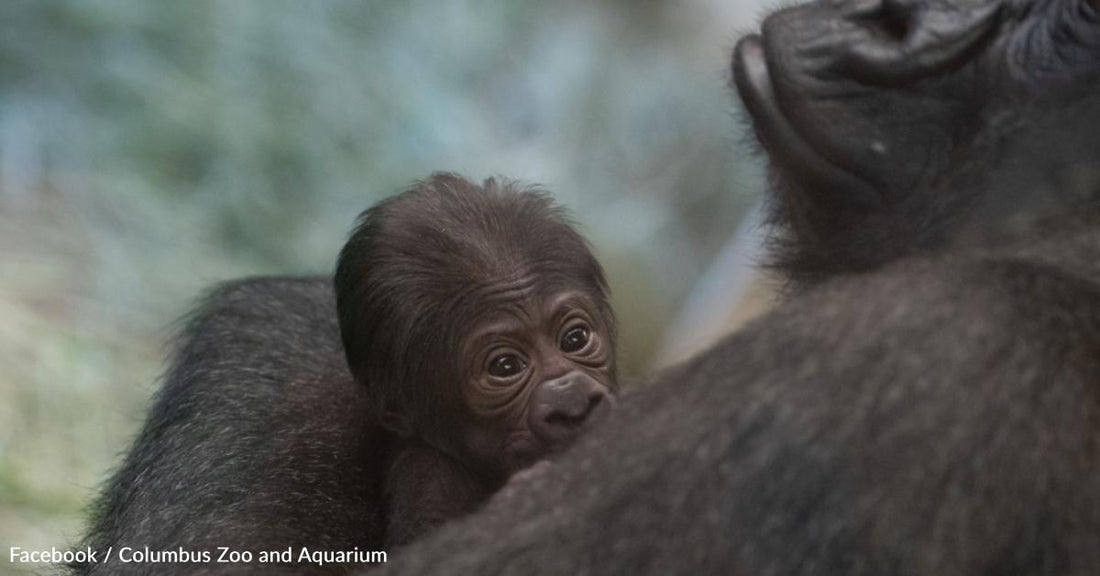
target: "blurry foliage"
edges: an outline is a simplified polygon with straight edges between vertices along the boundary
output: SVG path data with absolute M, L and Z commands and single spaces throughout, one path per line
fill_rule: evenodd
M 8 0 L 0 4 L 0 545 L 64 545 L 79 533 L 78 512 L 136 428 L 160 370 L 172 322 L 203 289 L 216 281 L 250 274 L 327 272 L 357 212 L 434 170 L 453 170 L 477 178 L 500 174 L 545 184 L 574 211 L 608 270 L 623 331 L 623 358 L 628 373 L 643 371 L 662 328 L 737 221 L 756 186 L 755 171 L 735 154 L 737 138 L 721 45 L 706 63 L 697 60 L 699 38 L 676 2 L 394 1 L 190 0 L 186 2 Z

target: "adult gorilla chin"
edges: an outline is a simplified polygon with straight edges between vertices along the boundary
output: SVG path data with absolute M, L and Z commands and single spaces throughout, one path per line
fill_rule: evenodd
M 1100 566 L 1100 102 L 1100 8 L 1095 0 L 824 0 L 777 12 L 765 21 L 762 35 L 744 38 L 734 55 L 735 78 L 775 172 L 778 259 L 801 289 L 786 304 L 625 400 L 613 418 L 560 458 L 511 484 L 482 510 L 402 552 L 381 574 L 516 574 L 971 575 L 975 574 L 1092 575 Z

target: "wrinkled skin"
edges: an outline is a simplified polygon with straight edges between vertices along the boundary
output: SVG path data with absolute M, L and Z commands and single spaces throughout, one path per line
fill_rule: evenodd
M 597 302 L 604 297 L 579 289 L 539 289 L 541 285 L 555 286 L 532 274 L 515 281 L 496 282 L 462 295 L 474 303 L 472 328 L 460 330 L 451 374 L 445 372 L 422 384 L 420 393 L 458 399 L 456 403 L 442 403 L 440 418 L 417 420 L 417 414 L 388 412 L 384 421 L 402 420 L 391 431 L 401 439 L 386 481 L 389 506 L 386 546 L 391 550 L 415 540 L 448 520 L 470 513 L 513 474 L 570 445 L 582 431 L 602 421 L 610 412 L 617 389 L 613 345 L 613 325 Z M 462 251 L 445 256 L 461 261 Z M 433 284 L 443 284 L 443 278 L 434 278 Z M 455 382 L 457 391 L 444 388 Z
M 489 179 L 481 187 L 454 174 L 438 173 L 365 211 L 340 256 L 335 277 L 338 313 L 349 367 L 375 401 L 378 420 L 405 444 L 423 444 L 464 465 L 490 489 L 498 488 L 511 474 L 570 444 L 584 427 L 607 416 L 616 390 L 614 324 L 602 269 L 564 215 L 543 192 Z
M 1100 66 L 1100 18 L 1096 5 L 1086 0 L 854 0 L 812 3 L 779 11 L 765 20 L 761 35 L 746 36 L 738 45 L 733 64 L 737 86 L 775 170 L 780 191 L 780 222 L 793 236 L 779 260 L 796 279 L 813 281 L 841 272 L 866 270 L 903 255 L 940 246 L 960 218 L 970 214 L 974 197 L 958 191 L 967 175 L 996 171 L 1004 145 L 1020 140 L 1022 131 L 1044 120 L 1033 118 L 1077 100 L 1085 86 L 1093 85 Z M 929 199 L 928 190 L 954 186 L 954 191 Z
M 763 40 L 745 40 L 734 57 L 740 90 L 775 169 L 779 195 L 777 223 L 789 230 L 779 258 L 793 278 L 814 284 L 769 315 L 622 401 L 607 422 L 549 463 L 521 473 L 481 510 L 415 543 L 372 574 L 729 574 L 751 576 L 973 575 L 1094 576 L 1100 563 L 1100 364 L 1100 146 L 1095 1 L 875 2 L 830 0 L 779 12 L 765 23 Z M 302 312 L 300 287 L 278 291 L 265 283 L 237 287 L 213 299 L 193 332 L 152 422 L 106 498 L 94 544 L 142 539 L 154 546 L 236 544 L 257 549 L 307 542 L 343 549 L 370 536 L 374 492 L 358 476 L 368 442 L 347 406 L 369 404 L 361 391 L 327 372 L 340 346 L 330 334 L 324 347 L 307 344 L 317 329 L 310 315 L 282 318 L 257 311 Z M 932 27 L 855 24 L 857 8 L 916 9 Z M 214 567 L 206 573 L 316 574 L 317 567 Z M 325 432 L 306 439 L 344 448 L 338 452 L 300 449 L 305 424 Z M 279 408 L 304 423 L 295 427 L 260 410 L 234 411 L 239 405 Z M 770 98 L 761 81 L 774 82 L 785 101 Z M 876 30 L 908 30 L 897 43 Z M 334 411 L 318 414 L 307 406 L 327 401 Z M 891 57 L 898 46 L 910 51 L 904 60 Z M 826 50 L 807 54 L 811 42 L 822 42 Z M 271 356 L 257 375 L 254 358 Z M 221 504 L 242 493 L 235 508 Z M 822 26 L 821 36 L 798 33 Z
M 562 210 L 542 193 L 491 180 L 481 187 L 449 174 L 437 174 L 368 211 L 341 256 L 334 294 L 332 277 L 246 279 L 217 287 L 192 313 L 140 434 L 95 504 L 83 544 L 99 551 L 99 563 L 71 566 L 71 573 L 117 576 L 155 574 L 346 574 L 345 565 L 259 564 L 262 550 L 395 550 L 449 520 L 475 510 L 515 472 L 569 445 L 588 427 L 608 416 L 617 390 L 614 320 L 601 268 Z M 211 554 L 209 563 L 120 563 L 120 547 Z M 253 554 L 253 563 L 217 563 L 220 547 Z
M 604 418 L 613 403 L 612 395 L 616 388 L 613 357 L 607 335 L 609 330 L 597 307 L 584 292 L 566 291 L 554 295 L 526 294 L 532 290 L 511 289 L 507 286 L 494 286 L 494 294 L 483 297 L 483 320 L 464 339 L 460 354 L 464 361 L 463 407 L 470 415 L 461 450 L 468 455 L 467 460 L 507 477 L 537 460 L 568 445 L 584 426 Z M 512 285 L 534 287 L 537 279 L 526 279 Z
M 506 487 L 481 511 L 412 546 L 384 567 L 380 574 L 726 574 L 750 576 L 954 576 L 987 575 L 1092 576 L 1100 564 L 1100 193 L 1100 22 L 1092 0 L 1015 1 L 824 0 L 778 11 L 764 22 L 762 34 L 741 40 L 732 59 L 737 87 L 772 164 L 776 188 L 777 262 L 800 289 L 776 310 L 622 401 L 613 418 L 566 453 Z

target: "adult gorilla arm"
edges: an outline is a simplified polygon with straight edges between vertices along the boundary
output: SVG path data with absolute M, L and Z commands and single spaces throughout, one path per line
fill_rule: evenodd
M 1100 294 L 1100 241 L 1085 225 L 1021 258 L 989 256 L 906 261 L 874 275 L 831 282 L 776 311 L 623 402 L 616 416 L 555 463 L 505 489 L 483 511 L 402 552 L 380 574 L 635 574 L 852 575 L 1093 574 L 1100 561 L 1100 496 L 1095 483 L 1100 474 Z M 1074 246 L 1091 279 L 1052 273 L 1048 261 L 1062 261 L 1066 245 Z
M 255 552 L 307 545 L 318 549 L 340 550 L 371 543 L 380 550 L 383 526 L 377 477 L 382 441 L 367 419 L 364 392 L 350 378 L 339 336 L 330 278 L 258 278 L 225 284 L 210 294 L 180 333 L 181 345 L 132 451 L 93 509 L 92 530 L 85 543 L 100 551 L 100 561 L 108 548 L 114 548 L 110 562 L 76 567 L 79 574 L 193 574 L 201 565 L 185 563 L 118 562 L 119 548 L 206 551 L 216 560 L 219 546 Z M 279 566 L 220 565 L 220 573 L 281 573 Z M 340 573 L 338 565 L 313 570 L 313 574 Z
M 937 575 L 1094 575 L 1100 563 L 1100 85 L 1100 12 L 1086 0 L 823 0 L 780 10 L 765 21 L 762 35 L 743 38 L 733 58 L 736 83 L 775 171 L 780 264 L 799 289 L 796 298 L 623 403 L 614 419 L 552 465 L 506 489 L 482 512 L 403 552 L 383 574 L 536 574 Z

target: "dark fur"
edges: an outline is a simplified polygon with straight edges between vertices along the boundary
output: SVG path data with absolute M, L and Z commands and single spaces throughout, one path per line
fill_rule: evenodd
M 465 384 L 477 369 L 459 351 L 467 332 L 495 310 L 482 294 L 515 278 L 535 279 L 536 292 L 520 298 L 543 299 L 552 287 L 576 289 L 590 297 L 607 330 L 608 345 L 614 350 L 614 322 L 603 272 L 582 237 L 574 231 L 566 213 L 541 191 L 490 178 L 480 187 L 454 174 L 438 173 L 365 211 L 341 253 L 334 278 L 343 344 L 351 371 L 366 390 L 374 419 L 393 432 L 394 460 L 386 475 L 385 499 L 389 505 L 386 544 L 391 549 L 405 544 L 448 519 L 473 511 L 515 471 L 498 460 L 482 461 L 466 446 L 465 435 L 478 416 L 470 407 L 477 392 Z M 507 406 L 509 412 L 521 411 L 546 398 L 531 394 L 530 401 Z M 614 388 L 614 353 L 610 354 L 610 387 Z M 542 387 L 543 382 L 532 378 L 524 388 Z
M 966 220 L 996 221 L 1009 204 L 998 205 L 996 218 L 988 212 L 989 204 L 978 208 L 983 177 L 1002 169 L 1005 152 L 1024 138 L 1020 133 L 1044 121 L 1049 112 L 1072 104 L 1096 86 L 1098 45 L 1097 9 L 1082 0 L 885 0 L 878 2 L 811 2 L 775 11 L 762 25 L 764 51 L 772 56 L 769 69 L 786 115 L 805 139 L 867 187 L 875 197 L 869 199 L 798 176 L 790 151 L 769 144 L 769 129 L 757 120 L 755 125 L 771 161 L 774 186 L 773 251 L 775 266 L 801 287 L 839 275 L 870 271 L 899 258 L 941 251 Z M 886 53 L 910 41 L 909 53 L 883 65 L 855 50 Z M 944 45 L 959 37 L 959 57 L 938 56 L 937 38 Z M 924 71 L 911 70 L 921 61 L 948 58 Z M 913 45 L 914 38 L 926 38 L 931 45 Z M 743 96 L 751 92 L 743 81 L 737 85 Z M 873 153 L 875 143 L 883 145 L 883 154 Z M 894 40 L 893 36 L 903 29 L 910 33 Z
M 77 574 L 106 575 L 193 573 L 195 564 L 122 564 L 117 561 L 120 546 L 158 550 L 206 550 L 216 555 L 218 545 L 256 552 L 302 546 L 334 550 L 380 547 L 384 530 L 380 474 L 385 456 L 385 437 L 367 418 L 367 397 L 348 372 L 340 343 L 330 278 L 254 278 L 224 285 L 210 294 L 183 330 L 179 348 L 137 440 L 95 506 L 86 544 L 103 553 L 113 547 L 113 562 L 74 567 Z M 224 573 L 239 574 L 247 568 L 225 563 Z M 340 573 L 338 566 L 311 573 Z M 261 573 L 281 573 L 278 567 L 266 567 Z
M 602 268 L 592 255 L 584 239 L 574 231 L 568 215 L 543 192 L 490 178 L 480 187 L 454 174 L 439 173 L 366 211 L 341 254 L 335 281 L 343 341 L 352 372 L 364 383 L 379 415 L 387 411 L 402 411 L 425 429 L 413 431 L 435 445 L 445 446 L 453 441 L 449 434 L 459 427 L 453 407 L 457 390 L 435 382 L 458 380 L 467 370 L 454 351 L 462 329 L 486 312 L 482 303 L 465 297 L 474 286 L 485 285 L 523 273 L 533 273 L 546 285 L 576 285 L 596 298 L 602 316 L 614 324 Z
M 878 199 L 846 197 L 799 176 L 784 151 L 770 149 L 781 187 L 776 220 L 785 228 L 779 263 L 800 288 L 789 302 L 624 401 L 613 419 L 549 466 L 508 486 L 481 511 L 412 546 L 382 570 L 382 574 L 728 574 L 750 576 L 992 575 L 1093 576 L 1100 570 L 1100 80 L 1100 16 L 1085 1 L 934 2 L 883 2 L 877 13 L 844 14 L 873 2 L 824 1 L 782 11 L 765 24 L 773 82 L 789 82 L 784 98 L 813 112 L 798 126 L 872 188 Z M 889 67 L 861 70 L 857 59 L 842 59 L 856 44 L 905 40 L 932 13 L 939 25 L 966 20 L 954 10 L 991 7 L 994 20 L 982 42 L 941 67 L 902 78 L 927 52 L 906 52 Z M 897 144 L 888 158 L 868 159 L 863 150 L 877 135 Z M 927 38 L 938 41 L 956 31 L 940 28 Z
M 76 574 L 176 574 L 193 572 L 195 564 L 119 563 L 119 547 L 217 552 L 218 546 L 255 553 L 266 550 L 383 550 L 404 545 L 443 522 L 471 512 L 505 481 L 505 472 L 464 459 L 460 439 L 467 419 L 459 386 L 466 369 L 456 354 L 463 325 L 488 312 L 483 302 L 467 299 L 472 287 L 517 273 L 536 275 L 538 286 L 563 286 L 581 290 L 594 300 L 614 350 L 614 324 L 602 271 L 564 213 L 544 193 L 490 180 L 481 188 L 451 174 L 437 174 L 365 212 L 341 256 L 335 282 L 337 299 L 329 278 L 256 278 L 228 284 L 210 293 L 181 332 L 180 345 L 138 439 L 94 507 L 86 544 L 102 554 L 112 548 L 113 562 L 72 566 Z M 267 573 L 294 568 L 222 564 L 217 573 Z M 397 432 L 384 425 L 383 413 L 401 414 L 410 429 Z M 331 566 L 308 573 L 340 573 L 342 567 Z M 349 362 L 363 384 L 352 379 Z
M 532 574 L 955 575 L 996 574 L 1093 575 L 1100 559 L 1100 496 L 1094 486 L 1100 467 L 1097 349 L 1100 344 L 1100 295 L 1095 284 L 1052 275 L 1038 262 L 953 258 L 935 262 L 912 261 L 866 279 L 836 282 L 776 312 L 691 363 L 682 373 L 626 399 L 614 419 L 537 477 L 510 487 L 479 513 L 410 548 L 383 570 L 383 574 Z M 1100 243 L 1080 238 L 1092 254 L 1100 256 Z M 883 295 L 906 293 L 905 303 Z
M 848 81 L 844 67 L 790 72 L 788 95 L 839 97 L 813 117 L 829 127 L 835 154 L 872 185 L 883 203 L 857 206 L 837 197 L 824 202 L 811 182 L 787 179 L 781 209 L 789 233 L 785 268 L 808 287 L 788 303 L 624 401 L 608 425 L 584 437 L 574 449 L 507 486 L 480 511 L 410 546 L 382 574 L 511 574 L 976 575 L 1089 576 L 1100 566 L 1100 182 L 1100 95 L 1095 7 L 1069 0 L 999 1 L 992 36 L 940 73 L 883 83 L 891 69 L 866 71 L 861 82 L 819 91 L 821 81 Z M 822 1 L 770 21 L 772 33 L 819 30 L 773 44 L 789 65 L 830 64 L 831 51 L 797 52 L 811 40 L 839 40 L 833 50 L 839 55 L 866 36 L 830 36 L 856 20 L 837 22 L 836 11 L 872 3 Z M 858 153 L 870 134 L 899 137 L 890 162 L 872 162 Z M 941 10 L 976 2 L 888 2 L 889 7 L 923 6 Z M 813 217 L 799 220 L 799 201 L 813 205 Z M 873 38 L 888 39 L 902 27 L 894 22 Z
M 871 273 L 824 281 L 638 393 L 626 397 L 613 418 L 549 466 L 504 488 L 483 510 L 404 550 L 381 574 L 560 574 L 911 575 L 944 576 L 1001 575 L 1092 576 L 1100 565 L 1100 223 L 1100 132 L 1068 139 L 1057 133 L 1023 155 L 986 192 L 1015 200 L 1028 218 L 1009 217 L 963 233 L 969 245 L 893 262 Z M 1068 113 L 1069 125 L 1100 126 L 1100 111 Z M 1047 201 L 1068 200 L 1056 211 Z M 1067 175 L 1084 174 L 1075 185 Z

